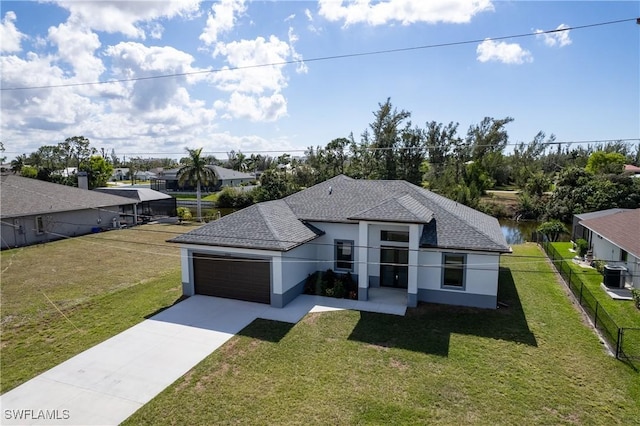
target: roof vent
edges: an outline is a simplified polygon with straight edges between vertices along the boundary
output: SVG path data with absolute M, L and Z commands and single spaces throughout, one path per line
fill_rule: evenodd
M 332 186 L 329 186 L 329 195 L 333 194 L 332 193 Z

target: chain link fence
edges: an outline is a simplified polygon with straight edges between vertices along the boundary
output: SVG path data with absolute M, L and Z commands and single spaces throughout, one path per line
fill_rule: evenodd
M 585 284 L 579 275 L 572 270 L 567 260 L 563 258 L 551 243 L 543 240 L 540 244 L 558 272 L 559 272 L 585 312 L 593 322 L 595 326 L 601 333 L 615 351 L 616 358 L 626 361 L 635 368 L 640 364 L 640 328 L 619 327 L 618 325 Z

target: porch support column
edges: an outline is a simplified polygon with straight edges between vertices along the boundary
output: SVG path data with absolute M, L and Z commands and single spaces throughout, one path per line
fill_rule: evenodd
M 271 280 L 272 284 L 271 293 L 271 306 L 281 308 L 284 306 L 283 295 L 283 280 L 282 259 L 280 255 L 272 256 L 271 265 L 272 273 Z
M 181 248 L 181 273 L 182 283 L 183 295 L 188 296 L 193 296 L 195 292 L 192 270 L 192 264 L 191 253 L 189 249 L 185 248 Z
M 407 302 L 407 307 L 416 307 L 418 300 L 418 266 L 419 256 L 418 256 L 420 233 L 419 234 L 420 224 L 411 224 L 409 227 L 409 242 L 408 265 L 408 279 Z
M 358 277 L 358 300 L 363 301 L 368 300 L 368 245 L 368 224 L 363 221 L 359 221 L 359 233 L 357 245 L 358 245 L 357 269 Z

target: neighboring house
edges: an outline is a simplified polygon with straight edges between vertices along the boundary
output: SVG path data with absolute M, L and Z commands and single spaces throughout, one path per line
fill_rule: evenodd
M 216 184 L 203 188 L 205 192 L 217 191 L 224 187 L 237 187 L 243 184 L 248 184 L 256 179 L 253 175 L 213 165 L 208 166 L 214 171 L 218 180 Z M 179 185 L 177 175 L 180 168 L 175 168 L 162 171 L 158 173 L 157 177 L 151 179 L 151 188 L 155 190 L 164 192 L 183 191 L 195 191 L 195 186 L 188 183 L 182 186 Z
M 625 211 L 629 211 L 629 209 L 615 208 L 604 210 L 587 213 L 577 214 L 573 216 L 572 225 L 572 241 L 577 241 L 578 239 L 582 239 L 589 240 L 590 231 L 581 224 L 581 221 L 586 220 L 602 217 L 621 212 Z
M 593 258 L 603 260 L 609 265 L 616 267 L 623 266 L 624 283 L 640 289 L 640 208 L 638 209 L 613 209 L 574 216 L 574 221 L 579 217 L 579 225 L 583 230 L 592 252 Z
M 500 255 L 511 251 L 506 242 L 496 219 L 446 198 L 404 181 L 383 181 L 357 180 L 341 175 L 280 200 L 256 204 L 170 240 L 181 244 L 183 293 L 187 295 L 202 294 L 268 303 L 281 308 L 303 292 L 305 281 L 311 273 L 332 269 L 338 273 L 350 273 L 358 284 L 358 300 L 368 300 L 369 289 L 373 287 L 397 287 L 406 293 L 408 306 L 414 307 L 420 301 L 496 309 Z
M 111 179 L 115 181 L 128 180 L 129 170 L 129 168 L 126 168 L 120 167 L 118 168 L 114 168 L 113 172 L 112 173 Z
M 1 206 L 0 212 L 2 249 L 22 246 L 95 232 L 105 228 L 119 227 L 121 223 L 136 223 L 135 201 L 127 198 L 77 188 L 9 174 L 1 176 L 0 194 Z M 133 209 L 131 216 L 124 213 L 127 209 Z
M 167 194 L 156 191 L 149 188 L 129 187 L 117 186 L 119 187 L 107 187 L 93 189 L 96 191 L 108 194 L 116 195 L 132 199 L 137 202 L 137 213 L 143 222 L 158 217 L 175 217 L 177 213 L 176 199 Z
M 135 171 L 134 176 L 135 180 L 142 181 L 148 181 L 152 179 L 154 179 L 158 176 L 156 174 L 150 171 Z
M 632 176 L 633 177 L 640 177 L 640 167 L 639 167 L 632 165 L 625 165 L 624 168 L 624 173 L 625 173 Z

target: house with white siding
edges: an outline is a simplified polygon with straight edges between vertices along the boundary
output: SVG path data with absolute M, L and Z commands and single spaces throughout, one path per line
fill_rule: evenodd
M 406 295 L 407 306 L 416 307 L 419 301 L 495 309 L 497 301 L 500 255 L 511 252 L 496 219 L 485 214 L 405 181 L 358 180 L 341 175 L 280 200 L 258 203 L 170 240 L 181 245 L 183 294 L 188 295 L 201 294 L 267 303 L 275 307 L 282 307 L 302 293 L 307 277 L 315 272 L 330 269 L 339 274 L 350 274 L 357 283 L 357 299 L 368 300 L 370 289 L 382 287 L 393 288 Z

